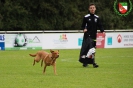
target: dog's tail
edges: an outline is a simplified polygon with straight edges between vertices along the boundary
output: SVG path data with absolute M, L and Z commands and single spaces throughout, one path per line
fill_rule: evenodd
M 37 55 L 35 54 L 29 54 L 30 56 L 35 57 Z

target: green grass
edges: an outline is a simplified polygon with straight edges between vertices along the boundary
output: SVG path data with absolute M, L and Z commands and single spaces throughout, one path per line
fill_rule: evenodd
M 133 48 L 124 48 L 122 49 L 97 49 L 96 56 L 96 61 L 99 65 L 100 67 L 98 68 L 93 68 L 92 64 L 88 66 L 90 67 L 83 68 L 81 63 L 78 62 L 79 51 L 81 51 L 79 49 L 73 50 L 60 50 L 60 56 L 57 60 L 57 70 L 58 76 L 54 75 L 53 69 L 52 66 L 48 67 L 47 66 L 46 73 L 44 76 L 42 73 L 43 68 L 40 65 L 40 63 L 36 63 L 36 65 L 32 67 L 33 60 L 34 59 L 27 54 L 32 53 L 34 53 L 38 50 L 32 50 L 12 51 L 0 51 L 0 88 L 133 88 Z M 49 53 L 49 50 L 45 50 L 48 51 Z

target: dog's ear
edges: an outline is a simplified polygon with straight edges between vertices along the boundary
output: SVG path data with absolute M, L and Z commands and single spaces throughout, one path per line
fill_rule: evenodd
M 50 49 L 51 54 L 53 51 L 54 53 L 54 51 Z

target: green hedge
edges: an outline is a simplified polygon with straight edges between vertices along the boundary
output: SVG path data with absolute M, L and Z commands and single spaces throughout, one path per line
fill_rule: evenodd
M 97 6 L 97 10 L 96 14 L 98 14 L 101 18 L 102 19 L 105 30 L 118 29 L 129 29 L 133 28 L 133 20 L 131 19 L 133 15 L 133 11 L 131 11 L 129 15 L 125 16 L 120 16 L 117 14 L 115 12 L 113 8 L 114 2 L 114 0 L 0 0 L 0 8 L 1 6 L 0 13 L 0 30 L 2 31 L 25 30 L 80 30 L 83 17 L 85 15 L 88 13 L 88 6 L 91 1 L 93 1 Z M 120 2 L 120 0 L 116 0 L 119 2 Z

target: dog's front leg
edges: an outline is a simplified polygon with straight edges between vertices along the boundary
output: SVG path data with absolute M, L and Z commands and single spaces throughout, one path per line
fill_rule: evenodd
M 47 65 L 45 63 L 44 67 L 43 74 L 45 74 L 45 72 Z
M 54 74 L 57 75 L 56 70 L 56 63 L 53 63 L 53 66 Z

